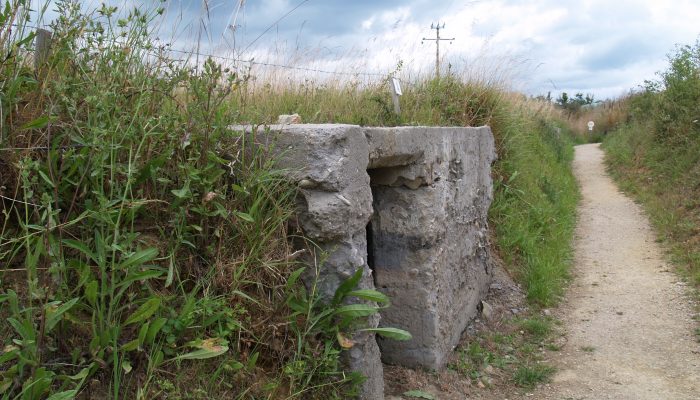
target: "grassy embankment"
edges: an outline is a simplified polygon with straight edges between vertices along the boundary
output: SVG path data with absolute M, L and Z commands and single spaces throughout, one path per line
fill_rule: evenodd
M 673 261 L 694 286 L 700 286 L 700 41 L 693 46 L 680 46 L 669 57 L 669 67 L 659 74 L 659 81 L 648 81 L 644 90 L 625 99 L 629 122 L 607 137 L 603 143 L 605 149 L 610 170 L 623 189 L 643 204 L 657 230 L 660 241 L 668 245 Z
M 290 232 L 287 223 L 293 212 L 294 187 L 284 180 L 264 148 L 252 152 L 245 144 L 250 138 L 226 130 L 231 123 L 273 121 L 279 113 L 299 112 L 306 122 L 342 122 L 367 124 L 492 125 L 500 157 L 494 169 L 495 199 L 490 215 L 498 250 L 512 272 L 524 282 L 533 304 L 552 305 L 563 290 L 569 258 L 577 192 L 570 172 L 571 148 L 567 135 L 557 130 L 556 113 L 550 106 L 509 95 L 496 85 L 465 81 L 455 74 L 441 80 L 419 79 L 405 90 L 402 118 L 392 114 L 384 82 L 359 86 L 316 83 L 250 90 L 251 78 L 209 60 L 197 71 L 170 59 L 153 43 L 149 28 L 158 13 L 122 12 L 106 7 L 85 14 L 73 3 L 59 3 L 61 18 L 50 27 L 54 34 L 52 52 L 36 70 L 28 48 L 33 40 L 19 0 L 1 11 L 0 38 L 1 59 L 0 180 L 2 211 L 0 218 L 0 338 L 0 398 L 56 398 L 267 398 L 346 397 L 358 378 L 341 373 L 337 333 L 351 334 L 352 327 L 335 323 L 347 315 L 340 305 L 321 304 L 296 281 L 300 267 L 291 258 L 287 238 L 300 232 Z

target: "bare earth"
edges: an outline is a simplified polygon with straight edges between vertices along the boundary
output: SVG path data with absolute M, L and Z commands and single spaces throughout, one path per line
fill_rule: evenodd
M 602 152 L 597 144 L 577 146 L 574 164 L 575 173 L 581 186 L 582 200 L 579 210 L 579 222 L 576 230 L 574 280 L 565 302 L 556 315 L 563 320 L 568 341 L 554 361 L 558 371 L 551 383 L 530 394 L 528 398 L 543 399 L 627 399 L 634 400 L 655 399 L 700 399 L 700 346 L 694 335 L 693 306 L 686 287 L 670 270 L 647 219 L 638 205 L 620 192 L 605 171 Z

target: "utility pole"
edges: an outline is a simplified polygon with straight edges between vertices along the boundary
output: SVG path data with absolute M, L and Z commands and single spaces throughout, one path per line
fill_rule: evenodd
M 422 38 L 423 41 L 436 41 L 436 63 L 435 61 L 436 76 L 439 80 L 440 74 L 440 48 L 439 44 L 441 40 L 448 41 L 452 42 L 456 38 L 440 38 L 440 29 L 444 29 L 445 25 L 443 22 L 442 25 L 438 22 L 437 24 L 431 23 L 431 29 L 436 29 L 436 38 Z

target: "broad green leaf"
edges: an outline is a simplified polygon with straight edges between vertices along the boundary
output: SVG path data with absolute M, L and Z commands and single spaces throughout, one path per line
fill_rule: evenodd
M 138 349 L 139 345 L 138 339 L 134 339 L 126 343 L 120 347 L 120 350 L 126 352 L 133 351 L 137 349 Z
M 250 214 L 242 212 L 236 211 L 234 211 L 234 214 L 241 219 L 245 221 L 250 223 L 254 223 L 255 221 L 253 217 Z
M 85 379 L 88 375 L 90 371 L 90 370 L 94 365 L 94 363 L 91 363 L 88 367 L 84 368 L 79 372 L 76 374 L 68 377 L 69 379 L 74 380 L 80 380 Z
M 70 400 L 74 399 L 77 395 L 78 391 L 77 389 L 72 389 L 74 390 L 70 390 L 52 394 L 51 396 L 46 399 L 48 400 Z
M 255 366 L 256 366 L 259 355 L 259 352 L 255 352 L 248 360 L 246 368 L 250 371 L 252 371 Z
M 7 320 L 10 324 L 20 336 L 24 340 L 35 340 L 35 336 L 36 332 L 31 324 L 24 323 L 20 323 L 17 319 L 13 318 L 8 318 Z
M 147 334 L 149 329 L 150 323 L 151 322 L 146 322 L 146 323 L 142 325 L 139 331 L 138 339 L 137 340 L 139 347 L 144 345 Z
M 345 305 L 340 307 L 335 310 L 335 314 L 346 317 L 360 317 L 369 316 L 374 314 L 378 312 L 377 307 L 369 305 L 363 304 L 351 304 L 349 305 Z
M 47 126 L 50 120 L 50 116 L 44 115 L 22 125 L 21 129 L 25 130 L 32 129 L 39 129 L 43 128 Z
M 142 265 L 156 258 L 158 254 L 158 249 L 154 248 L 148 248 L 146 249 L 140 250 L 133 254 L 126 260 L 121 263 L 120 268 L 125 269 L 135 266 Z
M 97 261 L 95 254 L 82 242 L 75 240 L 69 239 L 65 239 L 61 241 L 65 245 L 69 247 L 79 251 L 87 257 L 92 260 Z
M 147 333 L 145 337 L 144 344 L 150 344 L 154 343 L 156 336 L 168 320 L 165 318 L 158 318 L 151 322 Z
M 164 358 L 164 354 L 163 351 L 159 350 L 153 355 L 153 357 L 149 359 L 149 365 L 152 365 L 153 368 L 160 366 L 162 363 Z
M 47 174 L 41 170 L 38 170 L 38 172 L 42 179 L 52 188 L 56 187 L 55 186 L 53 182 Z
M 412 390 L 403 393 L 403 396 L 414 398 L 417 398 L 431 400 L 435 400 L 435 399 L 434 395 L 418 390 Z
M 180 355 L 174 358 L 174 360 L 187 360 L 185 359 L 194 360 L 194 359 L 199 360 L 206 359 L 216 357 L 225 353 L 228 351 L 228 346 L 223 346 L 222 348 L 214 350 L 203 349 L 199 349 L 191 352 Z
M 124 370 L 125 374 L 129 374 L 132 370 L 133 368 L 129 360 L 124 360 L 121 365 L 123 370 Z
M 133 313 L 129 317 L 124 323 L 124 325 L 128 325 L 140 322 L 145 320 L 152 316 L 158 309 L 161 303 L 161 298 L 151 298 L 143 304 Z
M 189 183 L 188 182 L 183 188 L 174 190 L 171 190 L 171 193 L 177 197 L 177 198 L 184 199 L 188 198 L 190 194 Z
M 87 300 L 92 306 L 96 306 L 98 287 L 98 282 L 94 280 L 86 284 L 84 293 Z
M 63 304 L 54 309 L 52 303 L 47 304 L 46 311 L 46 319 L 45 332 L 49 334 L 53 328 L 62 318 L 63 314 L 71 308 L 78 302 L 79 298 L 74 298 Z
M 384 294 L 378 291 L 370 289 L 363 289 L 359 290 L 355 290 L 348 293 L 347 297 L 353 296 L 364 300 L 373 301 L 378 303 L 385 304 L 389 302 L 389 298 Z
M 363 268 L 361 266 L 351 277 L 346 280 L 336 289 L 332 303 L 334 305 L 339 305 L 349 292 L 356 288 L 362 276 L 363 272 Z
M 143 281 L 158 277 L 162 275 L 163 271 L 151 269 L 148 270 L 129 274 L 126 279 L 125 279 L 118 284 L 117 287 L 121 287 L 126 286 L 136 281 Z
M 8 361 L 10 361 L 18 357 L 19 353 L 19 347 L 11 345 L 8 345 L 3 351 L 3 353 L 0 353 L 0 365 Z
M 234 360 L 231 361 L 225 364 L 224 368 L 230 371 L 237 371 L 245 367 L 241 362 Z
M 296 283 L 300 276 L 304 271 L 307 268 L 303 267 L 302 267 L 292 272 L 288 278 L 286 283 L 286 287 L 287 289 L 291 289 Z
M 198 360 L 211 358 L 216 357 L 225 353 L 228 351 L 228 345 L 218 345 L 199 349 L 185 354 L 179 355 L 172 360 L 182 360 L 189 359 L 191 360 L 196 359 Z
M 13 379 L 9 378 L 5 378 L 2 380 L 0 380 L 0 395 L 4 394 L 13 384 L 14 383 Z
M 383 337 L 384 337 L 396 340 L 403 341 L 412 339 L 412 335 L 407 331 L 398 328 L 384 327 L 379 328 L 370 328 L 362 329 L 361 331 L 369 332 L 373 332 Z

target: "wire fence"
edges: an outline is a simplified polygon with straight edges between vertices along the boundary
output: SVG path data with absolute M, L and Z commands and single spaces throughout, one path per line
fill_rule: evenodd
M 169 48 L 172 44 L 165 44 L 158 48 L 162 51 L 147 50 L 148 54 L 155 57 L 162 57 L 164 53 L 172 53 L 183 54 L 191 57 L 196 56 L 221 60 L 233 63 L 271 67 L 308 72 L 334 75 L 345 76 L 389 77 L 392 74 L 386 73 L 359 71 L 334 71 L 318 68 L 299 66 L 268 62 L 256 61 L 253 59 L 247 59 L 208 53 L 192 50 L 190 51 L 186 50 Z M 0 152 L 5 151 L 39 151 L 62 150 L 86 147 L 85 145 L 72 145 L 53 147 L 45 146 L 23 147 L 4 147 L 0 148 Z M 129 43 L 114 38 L 113 42 L 126 47 Z M 46 29 L 30 25 L 25 25 L 21 27 L 33 29 Z M 34 46 L 26 46 L 25 50 L 34 51 Z M 5 197 L 2 199 L 16 201 L 22 203 L 21 201 Z M 187 60 L 172 58 L 177 61 L 183 62 L 187 62 Z M 11 26 L 20 27 L 22 26 L 15 24 Z M 403 83 L 410 83 L 403 80 L 399 80 Z M 28 204 L 36 206 L 35 204 L 27 203 Z M 35 57 L 40 56 L 36 53 Z
M 183 59 L 172 57 L 172 53 L 185 55 L 189 57 L 197 57 L 210 58 L 222 61 L 247 65 L 251 66 L 260 66 L 323 74 L 342 76 L 391 77 L 391 73 L 386 73 L 362 71 L 333 71 L 326 69 L 269 62 L 257 61 L 253 59 L 248 59 L 209 53 L 192 50 L 186 50 L 170 48 L 172 44 L 166 44 L 159 47 L 159 51 L 147 49 L 146 53 L 154 57 L 162 57 L 164 53 L 174 60 L 181 62 L 188 62 L 190 59 Z M 82 144 L 75 144 L 71 145 L 59 146 L 5 147 L 0 148 L 0 152 L 7 151 L 40 151 L 63 150 L 90 147 Z M 0 205 L 4 200 L 13 204 L 20 204 L 42 209 L 46 206 L 6 196 L 0 194 Z M 25 45 L 22 49 L 34 53 L 36 57 L 40 57 L 37 44 Z M 10 25 L 19 28 L 27 28 L 36 30 L 41 29 L 47 29 L 29 25 L 22 26 L 15 24 Z M 114 38 L 114 43 L 124 46 L 130 45 L 125 42 Z
M 198 56 L 236 63 L 244 63 L 252 66 L 255 65 L 280 68 L 325 74 L 351 76 L 387 76 L 387 73 L 359 71 L 334 71 L 318 68 L 288 65 L 277 63 L 257 61 L 253 59 L 238 58 L 216 54 L 208 53 L 192 50 L 186 50 L 169 48 L 164 50 L 166 52 L 183 54 L 191 56 Z M 41 29 L 47 29 L 31 25 L 26 25 L 22 26 L 17 24 L 11 24 L 11 26 L 28 28 L 36 30 Z M 114 39 L 116 43 L 123 45 L 127 43 Z M 154 56 L 159 56 L 160 54 L 153 52 L 148 53 Z M 28 46 L 26 50 L 34 50 L 34 46 Z

